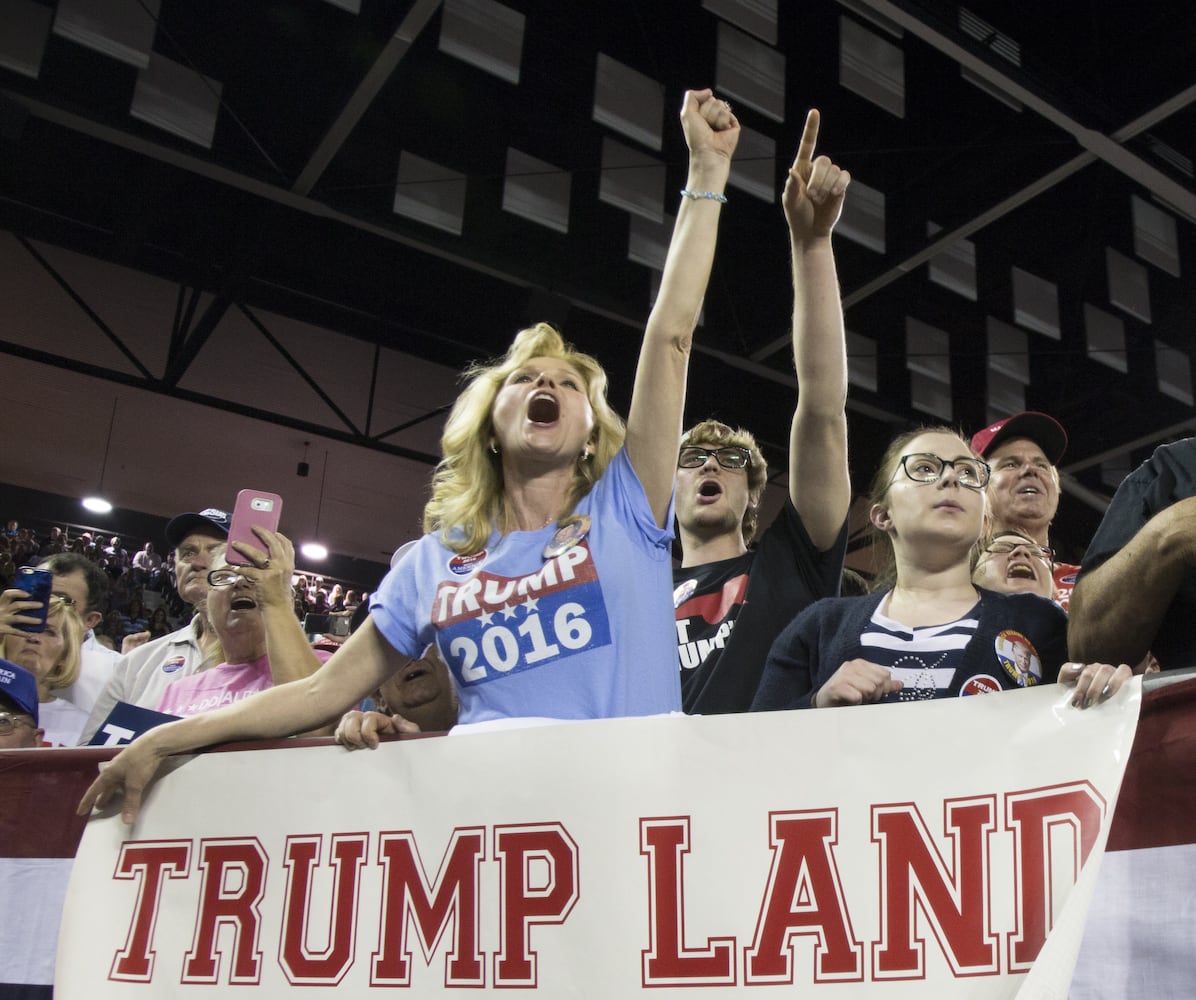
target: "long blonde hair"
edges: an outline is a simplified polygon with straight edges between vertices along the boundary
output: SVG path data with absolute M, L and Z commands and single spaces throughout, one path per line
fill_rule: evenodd
M 432 495 L 424 510 L 424 531 L 439 531 L 445 545 L 466 556 L 482 550 L 494 529 L 505 530 L 509 527 L 509 512 L 503 485 L 501 457 L 488 448 L 493 434 L 492 411 L 497 393 L 509 375 L 534 357 L 550 357 L 572 365 L 582 376 L 594 417 L 590 457 L 577 462 L 562 519 L 568 515 L 599 479 L 623 443 L 626 425 L 606 399 L 607 377 L 601 365 L 592 356 L 578 351 L 550 324 L 540 323 L 519 332 L 505 355 L 495 361 L 471 366 L 465 373 L 468 383 L 454 404 L 441 439 L 442 457 L 433 476 Z
M 47 625 L 58 629 L 63 639 L 64 645 L 62 655 L 43 680 L 39 679 L 39 687 L 44 684 L 51 691 L 69 687 L 78 679 L 81 667 L 81 648 L 83 628 L 78 618 L 61 599 L 51 597 L 47 614 Z M 7 637 L 0 637 L 0 655 L 7 657 Z

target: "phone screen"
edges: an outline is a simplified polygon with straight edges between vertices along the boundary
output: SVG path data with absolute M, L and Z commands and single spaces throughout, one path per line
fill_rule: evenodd
M 44 631 L 53 582 L 53 575 L 50 571 L 24 566 L 18 569 L 15 587 L 29 594 L 31 600 L 40 601 L 42 606 L 36 609 L 26 609 L 21 613 L 26 616 L 39 618 L 38 624 L 13 624 L 22 631 L 39 633 Z

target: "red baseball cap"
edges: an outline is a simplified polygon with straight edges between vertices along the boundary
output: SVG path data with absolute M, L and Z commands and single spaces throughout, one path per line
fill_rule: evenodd
M 1014 438 L 1026 438 L 1038 445 L 1051 463 L 1057 465 L 1065 452 L 1068 438 L 1064 428 L 1053 418 L 1041 412 L 1027 411 L 1015 414 L 992 424 L 972 436 L 970 444 L 976 453 L 984 457 L 1006 440 Z

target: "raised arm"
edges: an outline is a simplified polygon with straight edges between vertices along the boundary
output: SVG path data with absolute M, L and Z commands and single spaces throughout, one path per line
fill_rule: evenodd
M 1196 568 L 1196 497 L 1178 501 L 1152 517 L 1121 549 L 1098 567 L 1082 572 L 1069 602 L 1068 649 L 1074 660 L 1137 664 L 1145 657 L 1173 599 L 1187 574 Z
M 713 97 L 711 90 L 686 91 L 680 116 L 689 151 L 689 167 L 685 190 L 700 196 L 695 198 L 682 196 L 657 298 L 649 317 L 640 354 L 628 420 L 626 442 L 627 454 L 646 492 L 658 524 L 665 524 L 672 493 L 682 422 L 688 364 L 694 330 L 702 305 L 713 260 L 721 202 L 704 194 L 723 195 L 740 127 L 728 104 Z
M 789 493 L 812 541 L 821 551 L 830 548 L 842 528 L 850 503 L 846 416 L 847 376 L 844 319 L 830 235 L 841 211 L 850 176 L 824 156 L 814 157 L 820 122 L 819 111 L 810 110 L 783 195 L 783 205 L 790 232 L 794 285 L 793 350 L 799 392 L 790 434 Z
M 279 738 L 312 730 L 339 717 L 343 711 L 377 688 L 390 675 L 410 659 L 396 651 L 369 620 L 321 668 L 307 678 L 272 688 L 219 710 L 197 715 L 150 730 L 112 759 L 85 793 L 77 811 L 83 816 L 94 807 L 103 807 L 123 794 L 122 819 L 131 825 L 138 815 L 144 793 L 165 757 L 235 740 Z

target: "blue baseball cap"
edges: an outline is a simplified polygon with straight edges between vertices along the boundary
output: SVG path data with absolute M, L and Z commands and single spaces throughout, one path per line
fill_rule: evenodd
M 22 712 L 31 715 L 35 723 L 39 722 L 37 685 L 34 676 L 27 670 L 5 659 L 0 659 L 0 694 L 6 697 Z
M 171 549 L 176 549 L 183 539 L 196 531 L 222 538 L 227 538 L 231 517 L 228 512 L 214 508 L 207 508 L 199 512 L 179 514 L 166 525 L 165 534 Z

